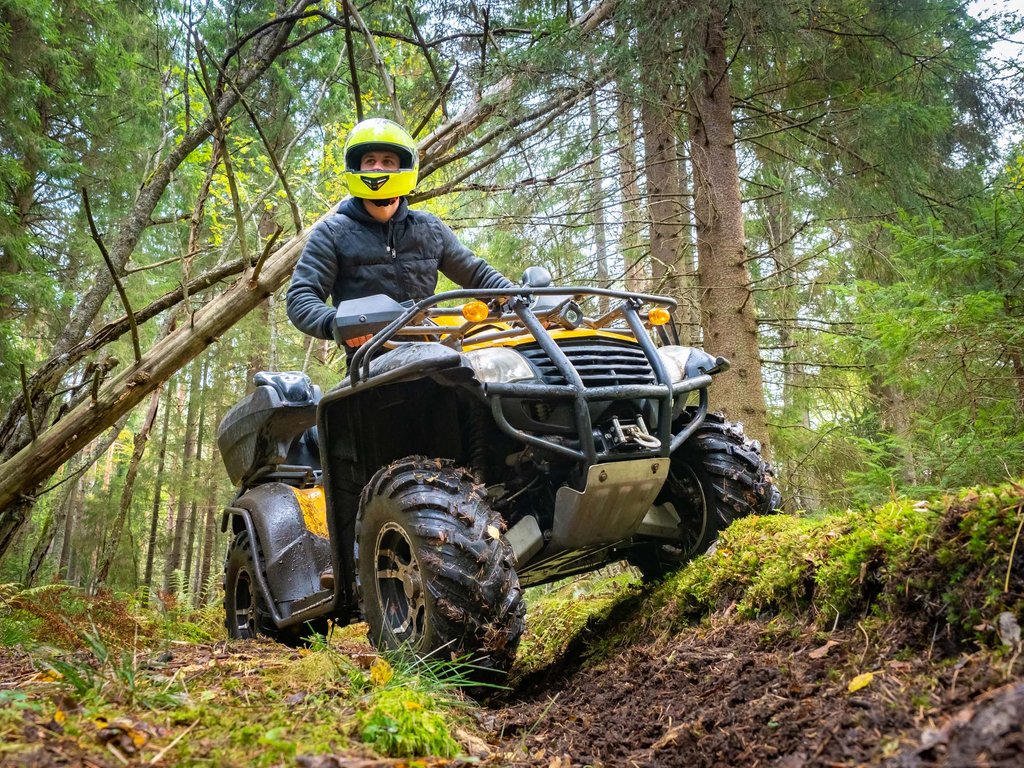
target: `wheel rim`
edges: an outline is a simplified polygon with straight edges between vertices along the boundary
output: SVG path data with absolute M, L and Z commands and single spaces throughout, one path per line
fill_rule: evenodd
M 706 534 L 708 519 L 708 511 L 707 498 L 700 480 L 690 466 L 684 465 L 678 468 L 674 467 L 670 470 L 668 481 L 675 497 L 680 499 L 680 506 L 674 509 L 680 519 L 679 530 L 681 535 L 679 545 L 666 545 L 662 548 L 665 555 L 673 559 L 686 558 L 698 554 L 696 550 Z
M 240 570 L 235 583 L 234 596 L 234 617 L 235 627 L 239 636 L 255 636 L 255 601 L 253 597 L 252 583 L 248 571 Z
M 393 523 L 388 523 L 381 530 L 377 538 L 375 555 L 376 589 L 384 625 L 399 644 L 406 643 L 417 646 L 424 635 L 428 611 L 422 573 L 410 539 L 402 528 Z

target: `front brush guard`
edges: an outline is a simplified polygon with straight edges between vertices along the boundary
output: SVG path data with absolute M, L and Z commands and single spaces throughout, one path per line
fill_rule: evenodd
M 564 385 L 522 382 L 482 384 L 498 427 L 516 440 L 588 466 L 599 462 L 623 458 L 596 449 L 589 402 L 649 399 L 657 403 L 657 437 L 660 447 L 631 455 L 667 457 L 692 435 L 704 420 L 708 409 L 707 389 L 713 378 L 708 372 L 673 383 L 637 311 L 646 303 L 675 308 L 677 302 L 669 297 L 596 288 L 525 287 L 507 289 L 467 289 L 444 292 L 416 302 L 355 352 L 350 363 L 350 381 L 353 388 L 367 385 L 372 375 L 370 364 L 377 352 L 403 328 L 408 335 L 409 324 L 441 302 L 464 299 L 497 299 L 511 297 L 511 310 L 568 383 Z M 590 325 L 595 329 L 606 326 L 621 314 L 655 374 L 656 384 L 610 386 L 587 388 L 578 372 L 530 306 L 528 296 L 603 296 L 622 299 L 621 305 Z M 529 433 L 510 425 L 503 411 L 502 398 L 571 400 L 579 444 L 577 449 L 536 434 Z M 675 398 L 699 390 L 698 411 L 676 435 L 671 433 L 671 417 Z M 460 327 L 413 326 L 413 331 L 447 335 L 457 343 L 474 323 Z M 563 303 L 544 312 L 545 318 L 556 313 Z M 485 322 L 495 322 L 495 318 L 488 317 Z

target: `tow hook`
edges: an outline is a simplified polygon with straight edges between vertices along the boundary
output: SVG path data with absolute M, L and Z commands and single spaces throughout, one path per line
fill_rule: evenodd
M 612 417 L 613 437 L 614 445 L 618 446 L 629 442 L 634 442 L 645 448 L 653 450 L 661 448 L 661 441 L 650 434 L 642 417 L 638 415 L 634 424 L 628 424 L 624 426 L 619 422 L 618 417 Z

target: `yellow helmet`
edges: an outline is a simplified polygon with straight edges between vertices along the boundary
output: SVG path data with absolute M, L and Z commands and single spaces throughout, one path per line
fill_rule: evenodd
M 357 123 L 350 131 L 344 147 L 345 169 L 345 181 L 351 195 L 359 198 L 383 200 L 407 195 L 415 188 L 418 178 L 418 151 L 415 141 L 407 131 L 395 122 L 381 118 L 370 118 Z M 360 162 L 364 153 L 372 149 L 392 151 L 399 156 L 399 169 L 395 171 L 360 171 Z

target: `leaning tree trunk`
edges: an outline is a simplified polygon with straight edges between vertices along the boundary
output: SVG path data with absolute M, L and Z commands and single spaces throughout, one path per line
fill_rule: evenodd
M 26 586 L 33 585 L 44 562 L 53 547 L 59 532 L 62 536 L 68 524 L 68 519 L 77 497 L 78 476 L 89 468 L 104 454 L 117 438 L 126 419 L 122 419 L 101 439 L 74 460 L 65 465 L 60 497 L 46 523 L 38 541 L 30 557 L 25 579 Z
M 123 485 L 118 514 L 112 526 L 105 550 L 101 558 L 93 581 L 94 587 L 105 584 L 109 575 L 110 569 L 120 544 L 121 537 L 134 496 L 134 488 L 145 447 L 157 415 L 159 403 L 159 389 L 152 393 L 148 411 L 143 424 L 134 437 L 132 455 Z
M 699 30 L 706 55 L 704 67 L 691 85 L 687 104 L 693 173 L 704 344 L 709 353 L 728 357 L 732 365 L 730 371 L 717 377 L 713 393 L 713 406 L 725 409 L 733 419 L 741 420 L 750 434 L 761 440 L 767 452 L 767 422 L 754 303 L 746 261 L 745 237 L 725 41 L 725 21 L 720 9 L 712 8 L 706 21 Z

